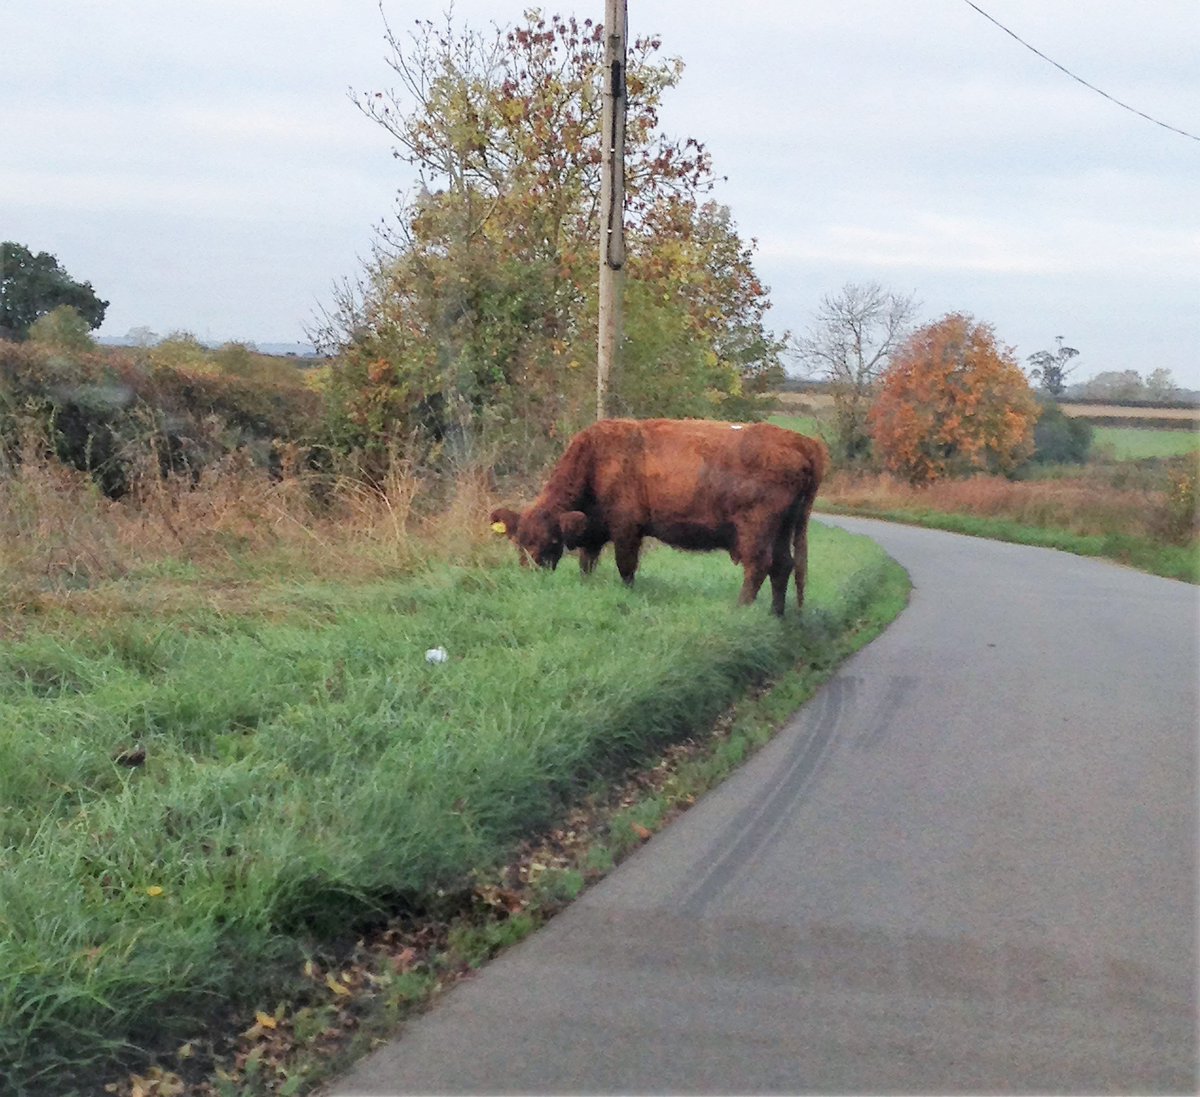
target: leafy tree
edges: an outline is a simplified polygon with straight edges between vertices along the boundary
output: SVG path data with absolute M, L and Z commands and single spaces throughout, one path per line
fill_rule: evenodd
M 1176 384 L 1171 370 L 1164 368 L 1157 368 L 1148 375 L 1145 381 L 1146 394 L 1150 400 L 1159 401 L 1170 401 L 1176 399 L 1179 395 L 1179 390 Z
M 1035 381 L 1039 381 L 1043 389 L 1052 396 L 1061 395 L 1066 387 L 1065 377 L 1076 367 L 1068 367 L 1067 363 L 1080 354 L 1079 350 L 1063 344 L 1063 335 L 1055 336 L 1058 345 L 1056 351 L 1041 350 L 1029 356 L 1027 361 L 1033 365 L 1030 375 Z
M 894 353 L 869 418 L 876 452 L 886 468 L 916 484 L 979 470 L 1010 473 L 1033 452 L 1033 430 L 1039 414 L 1038 403 L 1010 348 L 998 345 L 991 326 L 962 313 L 952 313 L 915 331 Z
M 27 336 L 28 340 L 60 352 L 75 351 L 87 351 L 95 349 L 95 344 L 90 335 L 87 322 L 73 306 L 61 305 L 40 317 L 31 325 Z
M 127 332 L 125 337 L 133 346 L 144 348 L 154 345 L 159 339 L 159 335 L 147 326 L 136 326 Z
M 1144 378 L 1136 370 L 1110 371 L 1101 372 L 1080 385 L 1076 391 L 1084 398 L 1120 402 L 1156 401 L 1168 401 L 1178 398 L 1179 389 L 1170 369 L 1157 368 Z
M 36 321 L 60 306 L 70 306 L 86 321 L 88 330 L 98 328 L 103 320 L 108 303 L 99 299 L 88 282 L 78 283 L 64 270 L 54 256 L 44 252 L 34 255 L 26 246 L 9 241 L 0 244 L 0 338 L 23 340 Z
M 640 295 L 660 301 L 663 322 L 676 330 L 676 338 L 658 348 L 647 379 L 664 389 L 674 386 L 695 410 L 688 411 L 665 399 L 640 409 L 633 407 L 629 387 L 638 357 L 647 358 L 634 329 L 627 324 L 624 376 L 617 385 L 615 404 L 630 414 L 715 415 L 730 419 L 754 418 L 765 412 L 768 395 L 784 377 L 780 357 L 786 341 L 774 338 L 765 328 L 765 315 L 769 307 L 768 291 L 755 274 L 753 262 L 754 243 L 741 240 L 728 207 L 715 202 L 669 195 L 646 209 L 629 248 L 631 311 Z M 687 361 L 702 363 L 698 369 L 684 367 Z
M 595 23 L 529 12 L 521 25 L 487 34 L 419 22 L 407 41 L 387 32 L 399 90 L 361 95 L 357 105 L 396 139 L 395 155 L 417 169 L 418 190 L 402 204 L 397 223 L 383 234 L 359 284 L 343 286 L 315 341 L 341 351 L 329 387 L 335 439 L 343 444 L 378 445 L 391 433 L 419 430 L 463 455 L 483 436 L 506 433 L 510 451 L 529 456 L 529 443 L 583 425 L 594 401 L 602 31 Z M 657 127 L 661 99 L 681 79 L 682 63 L 656 59 L 657 38 L 632 42 L 627 67 L 627 329 L 623 368 L 613 380 L 613 407 L 625 412 L 743 417 L 766 411 L 765 392 L 778 375 L 781 345 L 763 326 L 768 294 L 752 269 L 754 244 L 741 241 L 728 210 L 706 199 L 714 181 L 708 154 L 696 140 L 670 141 Z
M 868 413 L 877 383 L 889 363 L 890 357 L 905 337 L 916 308 L 914 298 L 887 290 L 876 282 L 862 284 L 846 283 L 837 294 L 823 297 L 810 329 L 794 341 L 794 351 L 808 374 L 826 381 L 834 401 L 835 421 L 834 453 L 840 460 L 853 462 L 866 456 L 870 447 Z
M 1083 384 L 1080 391 L 1084 398 L 1117 401 L 1136 401 L 1147 397 L 1145 385 L 1139 373 L 1133 369 L 1122 371 L 1104 371 L 1096 375 Z

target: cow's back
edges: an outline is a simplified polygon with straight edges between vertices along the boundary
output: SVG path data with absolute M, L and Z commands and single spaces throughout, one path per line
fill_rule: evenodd
M 815 475 L 818 481 L 824 473 L 825 451 L 822 443 L 787 429 L 764 423 L 743 424 L 704 420 L 647 420 L 642 423 L 647 471 L 669 476 L 692 468 L 698 475 L 707 473 L 710 479 L 717 473 L 758 482 L 763 485 L 799 486 Z
M 609 516 L 651 530 L 668 526 L 725 527 L 737 513 L 752 507 L 789 508 L 798 496 L 814 494 L 823 469 L 823 445 L 794 432 L 767 424 L 736 424 L 707 420 L 606 420 L 588 429 L 594 496 Z

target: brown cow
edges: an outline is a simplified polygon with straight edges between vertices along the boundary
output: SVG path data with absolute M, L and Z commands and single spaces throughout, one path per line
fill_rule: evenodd
M 522 513 L 499 507 L 490 520 L 516 544 L 524 562 L 555 568 L 564 550 L 578 549 L 582 573 L 590 573 L 604 544 L 613 541 L 618 571 L 627 585 L 634 581 L 642 539 L 650 536 L 676 548 L 696 550 L 724 549 L 745 569 L 739 604 L 753 603 L 766 577 L 771 579 L 773 612 L 783 615 L 788 581 L 794 567 L 798 606 L 803 604 L 807 564 L 807 526 L 813 502 L 827 464 L 827 448 L 819 441 L 769 424 L 738 424 L 701 420 L 611 420 L 600 421 L 575 436 L 534 503 Z

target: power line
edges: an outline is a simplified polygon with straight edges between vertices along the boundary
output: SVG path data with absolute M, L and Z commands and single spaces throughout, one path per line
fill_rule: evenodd
M 1200 141 L 1200 137 L 1165 123 L 1119 100 L 1075 74 L 1037 49 L 970 0 L 964 0 L 964 2 L 1026 48 L 1064 73 L 1071 78 L 1117 105 L 1163 128 L 1194 140 Z

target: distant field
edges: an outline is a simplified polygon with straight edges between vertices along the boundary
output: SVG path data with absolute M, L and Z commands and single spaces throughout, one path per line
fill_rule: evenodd
M 1200 406 L 1177 408 L 1169 408 L 1096 403 L 1092 404 L 1064 404 L 1059 405 L 1064 414 L 1070 417 L 1087 418 L 1105 418 L 1171 420 L 1178 421 L 1181 427 L 1200 425 Z
M 1132 460 L 1181 456 L 1190 453 L 1200 453 L 1200 431 L 1175 429 L 1141 428 L 1134 426 L 1095 426 L 1093 449 L 1111 450 L 1117 460 Z
M 824 393 L 812 393 L 783 392 L 776 394 L 781 410 L 788 412 L 798 409 L 810 408 L 815 410 L 832 407 L 834 402 L 831 395 Z
M 770 423 L 810 436 L 819 436 L 819 421 L 815 416 L 807 415 L 776 414 L 769 417 Z

